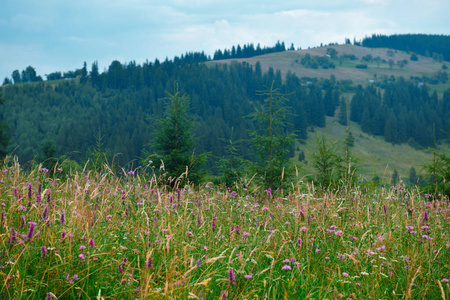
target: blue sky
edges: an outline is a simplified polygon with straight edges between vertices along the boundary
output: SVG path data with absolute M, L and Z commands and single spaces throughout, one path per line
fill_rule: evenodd
M 81 67 L 86 60 L 89 71 L 93 61 L 98 61 L 100 70 L 104 69 L 115 59 L 124 62 L 133 60 L 139 63 L 149 60 L 170 58 L 188 51 L 203 51 L 212 56 L 216 49 L 230 48 L 234 45 L 250 43 L 272 46 L 279 40 L 303 48 L 318 46 L 322 43 L 343 43 L 345 37 L 360 39 L 373 33 L 389 34 L 404 33 L 450 34 L 450 20 L 448 16 L 450 0 L 320 0 L 310 1 L 228 0 L 167 0 L 163 1 L 143 0 L 15 0 L 5 1 L 0 5 L 0 83 L 16 69 L 21 71 L 31 64 L 41 76 L 52 72 L 74 70 Z

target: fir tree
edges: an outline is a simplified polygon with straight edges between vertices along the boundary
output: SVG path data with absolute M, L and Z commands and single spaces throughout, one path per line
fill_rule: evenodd
M 164 99 L 168 101 L 165 113 L 165 117 L 158 121 L 159 128 L 155 133 L 154 147 L 160 152 L 159 158 L 163 163 L 163 167 L 165 171 L 169 176 L 173 182 L 187 171 L 186 179 L 194 181 L 200 180 L 200 176 L 198 172 L 198 167 L 206 160 L 206 154 L 196 156 L 193 150 L 195 144 L 195 140 L 191 132 L 193 123 L 188 113 L 190 99 L 187 94 L 181 94 L 177 85 L 175 85 L 173 92 L 167 92 L 167 97 Z
M 257 129 L 251 133 L 253 147 L 258 158 L 258 163 L 254 165 L 256 172 L 263 177 L 266 187 L 273 189 L 281 186 L 288 162 L 288 153 L 295 140 L 295 133 L 288 134 L 285 130 L 288 111 L 284 104 L 288 99 L 279 90 L 274 88 L 274 82 L 270 87 L 258 94 L 266 98 L 261 109 L 257 109 L 251 116 L 257 125 Z

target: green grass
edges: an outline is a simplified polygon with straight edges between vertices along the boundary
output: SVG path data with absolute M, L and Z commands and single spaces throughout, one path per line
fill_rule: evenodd
M 355 139 L 354 146 L 350 148 L 351 153 L 358 159 L 358 175 L 360 183 L 370 181 L 376 176 L 380 177 L 384 182 L 389 183 L 393 172 L 397 170 L 402 179 L 407 180 L 409 176 L 410 167 L 415 167 L 417 174 L 421 173 L 422 166 L 431 162 L 433 158 L 431 152 L 426 150 L 418 150 L 406 144 L 399 145 L 395 145 L 385 142 L 383 137 L 370 135 L 362 132 L 358 124 L 350 122 L 350 129 Z M 313 165 L 313 155 L 317 150 L 317 145 L 316 140 L 321 137 L 322 131 L 331 143 L 336 143 L 336 150 L 343 158 L 346 147 L 345 141 L 346 137 L 346 128 L 338 123 L 337 117 L 326 117 L 326 128 L 311 128 L 308 134 L 309 138 L 305 142 L 307 143 L 298 145 L 300 151 L 304 150 L 307 163 L 301 163 L 304 173 L 313 175 L 315 172 Z M 294 158 L 297 159 L 299 151 L 296 151 Z
M 408 190 L 402 187 L 388 189 L 354 188 L 347 193 L 339 190 L 320 192 L 297 177 L 291 189 L 270 193 L 261 189 L 250 180 L 238 183 L 231 189 L 213 185 L 176 187 L 172 189 L 160 183 L 160 179 L 139 169 L 119 178 L 111 174 L 77 173 L 64 180 L 52 176 L 41 168 L 25 172 L 14 161 L 3 168 L 0 177 L 0 208 L 2 215 L 0 226 L 0 297 L 8 299 L 202 299 L 369 299 L 442 299 L 449 298 L 450 258 L 450 238 L 448 228 L 450 206 L 448 199 L 430 199 L 418 190 Z M 33 221 L 36 225 L 32 239 L 29 232 Z

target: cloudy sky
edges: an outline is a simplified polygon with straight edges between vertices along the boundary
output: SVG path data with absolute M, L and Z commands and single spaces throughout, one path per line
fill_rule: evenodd
M 230 48 L 234 45 L 250 43 L 272 46 L 279 40 L 303 48 L 318 46 L 322 43 L 343 43 L 346 37 L 359 39 L 373 33 L 389 34 L 404 33 L 450 34 L 450 22 L 448 16 L 450 0 L 286 0 L 166 0 L 162 1 L 148 0 L 16 0 L 4 1 L 0 6 L 0 83 L 16 69 L 21 71 L 31 64 L 44 79 L 44 75 L 52 72 L 74 70 L 81 67 L 86 60 L 89 71 L 93 61 L 98 61 L 101 71 L 116 59 L 122 62 L 134 60 L 138 63 L 157 58 L 163 60 L 190 51 L 204 51 L 211 56 L 216 49 Z

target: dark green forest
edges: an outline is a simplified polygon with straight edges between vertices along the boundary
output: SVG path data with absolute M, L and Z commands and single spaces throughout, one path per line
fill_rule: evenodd
M 308 126 L 325 127 L 325 115 L 333 116 L 344 102 L 342 97 L 344 86 L 332 79 L 316 81 L 308 85 L 294 74 L 288 73 L 284 80 L 279 72 L 272 69 L 264 74 L 258 64 L 254 67 L 244 62 L 209 67 L 189 57 L 184 59 L 149 62 L 139 65 L 132 62 L 125 65 L 115 60 L 104 73 L 99 74 L 95 62 L 86 77 L 79 80 L 65 80 L 54 82 L 38 82 L 30 84 L 10 85 L 3 89 L 5 101 L 2 108 L 2 118 L 8 124 L 11 137 L 10 149 L 23 163 L 42 155 L 42 147 L 49 141 L 53 141 L 57 150 L 56 155 L 66 155 L 80 162 L 85 161 L 89 152 L 94 149 L 100 133 L 104 147 L 112 154 L 120 154 L 116 158 L 121 166 L 133 161 L 136 165 L 143 156 L 144 151 L 151 152 L 156 120 L 164 113 L 166 93 L 177 83 L 181 91 L 190 97 L 190 112 L 194 120 L 193 132 L 196 138 L 195 153 L 211 153 L 204 167 L 214 173 L 217 159 L 227 155 L 223 139 L 229 138 L 233 128 L 235 140 L 243 140 L 238 154 L 245 159 L 253 160 L 255 154 L 249 151 L 249 132 L 255 129 L 255 125 L 249 116 L 264 102 L 257 92 L 272 84 L 288 97 L 288 113 L 285 132 L 296 133 L 298 140 L 306 139 Z M 450 108 L 450 90 L 440 98 L 436 93 L 430 94 L 426 86 L 419 87 L 402 79 L 378 87 L 358 87 L 350 102 L 350 120 L 360 123 L 364 132 L 384 136 L 387 141 L 394 143 L 410 143 L 420 147 L 433 147 L 433 125 L 437 141 L 447 138 L 443 132 L 448 129 L 448 112 Z
M 261 92 L 271 87 L 285 97 L 282 135 L 294 135 L 298 145 L 290 143 L 284 154 L 284 159 L 293 157 L 295 148 L 301 147 L 301 142 L 308 138 L 307 133 L 310 126 L 325 127 L 325 117 L 338 114 L 340 123 L 346 125 L 347 119 L 359 123 L 363 132 L 384 137 L 386 141 L 396 144 L 407 143 L 416 148 L 432 147 L 438 142 L 448 140 L 450 101 L 450 89 L 440 95 L 435 92 L 431 93 L 426 85 L 419 85 L 401 78 L 393 78 L 364 86 L 349 86 L 348 81 L 338 81 L 332 76 L 328 79 L 300 78 L 289 71 L 284 77 L 281 72 L 273 69 L 263 72 L 259 63 L 252 65 L 245 62 L 237 63 L 208 65 L 203 63 L 212 59 L 203 52 L 195 53 L 190 52 L 170 60 L 149 62 L 137 64 L 133 61 L 126 63 L 114 61 L 101 74 L 95 61 L 89 69 L 85 63 L 81 69 L 62 73 L 58 72 L 47 75 L 48 80 L 44 82 L 31 66 L 21 72 L 15 70 L 11 81 L 2 88 L 4 101 L 1 107 L 2 137 L 8 126 L 9 144 L 1 150 L 18 156 L 22 164 L 62 156 L 83 163 L 103 153 L 108 153 L 107 159 L 121 166 L 134 167 L 143 163 L 150 153 L 160 153 L 156 142 L 161 118 L 167 110 L 167 96 L 175 85 L 190 104 L 187 108 L 190 130 L 193 135 L 191 151 L 196 155 L 207 154 L 207 159 L 202 168 L 212 174 L 220 174 L 220 162 L 229 157 L 231 136 L 236 143 L 233 147 L 232 155 L 255 163 L 262 158 L 252 145 L 251 137 L 261 128 L 252 116 L 263 108 L 266 100 Z M 273 47 L 265 48 L 255 47 L 251 44 L 222 51 L 216 51 L 215 58 L 240 58 L 268 53 L 286 51 L 285 44 L 279 42 Z M 412 41 L 409 46 L 420 54 L 420 50 Z M 438 53 L 445 48 L 435 47 L 432 53 Z M 413 41 L 424 36 L 412 36 Z M 372 36 L 373 40 L 382 36 Z
M 386 48 L 395 49 L 403 51 L 410 51 L 414 53 L 442 60 L 450 61 L 450 36 L 446 35 L 413 34 L 407 34 L 383 35 L 375 34 L 371 36 L 363 38 L 360 42 L 355 41 L 353 44 L 371 48 Z

